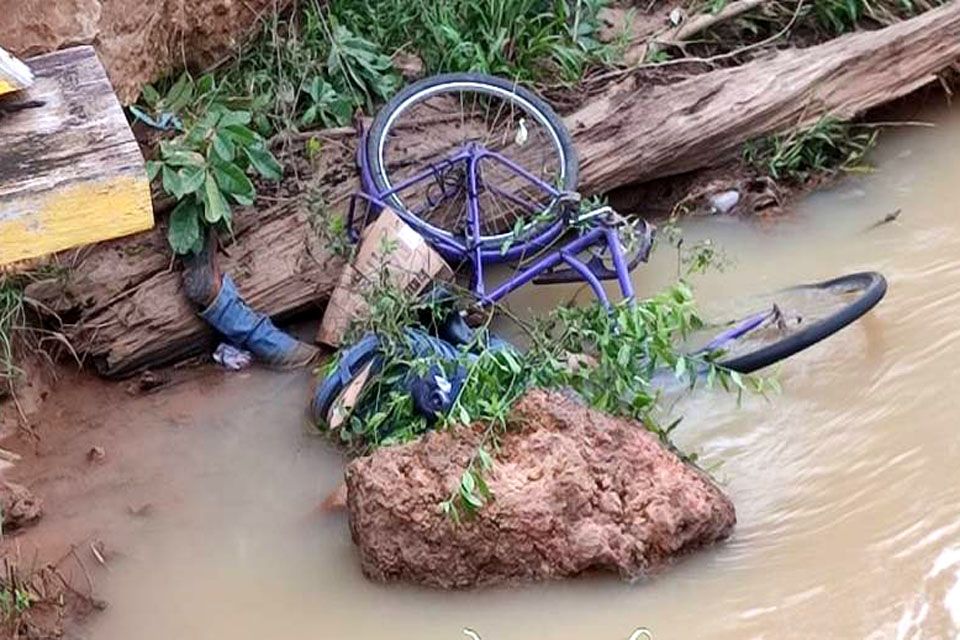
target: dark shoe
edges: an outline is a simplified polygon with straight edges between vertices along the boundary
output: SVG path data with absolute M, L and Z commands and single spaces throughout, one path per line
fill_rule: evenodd
M 218 295 L 221 281 L 221 277 L 216 260 L 216 232 L 208 231 L 208 237 L 199 253 L 190 253 L 182 258 L 184 269 L 182 278 L 185 296 L 199 309 L 205 309 L 211 305 Z

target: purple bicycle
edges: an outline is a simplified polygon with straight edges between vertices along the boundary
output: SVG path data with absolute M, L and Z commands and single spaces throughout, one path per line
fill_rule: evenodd
M 363 189 L 351 199 L 346 225 L 355 241 L 361 229 L 386 206 L 393 210 L 449 262 L 469 269 L 472 290 L 479 304 L 493 304 L 526 283 L 586 282 L 605 306 L 611 305 L 602 282 L 616 280 L 623 298 L 633 299 L 631 272 L 650 255 L 654 228 L 644 220 L 628 221 L 607 206 L 583 207 L 577 190 L 578 162 L 575 146 L 561 120 L 541 98 L 509 81 L 478 74 L 463 73 L 432 76 L 411 85 L 391 99 L 377 115 L 357 150 Z M 757 370 L 814 344 L 862 316 L 882 298 L 887 287 L 882 275 L 870 272 L 788 289 L 731 322 L 711 324 L 712 334 L 693 350 L 721 353 L 720 363 L 742 372 Z M 484 281 L 486 266 L 501 263 L 518 264 L 515 274 L 489 292 Z

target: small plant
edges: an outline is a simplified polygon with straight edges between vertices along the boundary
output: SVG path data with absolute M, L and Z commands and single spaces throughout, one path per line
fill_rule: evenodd
M 776 179 L 785 178 L 801 182 L 816 174 L 833 174 L 839 172 L 861 172 L 868 169 L 865 160 L 867 153 L 875 146 L 878 133 L 877 129 L 867 129 L 853 124 L 843 123 L 829 116 L 824 116 L 810 128 L 781 135 L 763 138 L 747 143 L 744 148 L 744 160 Z
M 610 4 L 605 0 L 454 0 L 446 2 L 434 2 L 394 0 L 333 0 L 331 12 L 355 32 L 364 34 L 388 49 L 412 49 L 425 62 L 428 72 L 469 71 L 495 74 L 527 82 L 543 80 L 572 82 L 580 78 L 590 64 L 601 64 L 615 57 L 615 48 L 597 40 L 599 10 Z
M 319 123 L 329 127 L 349 124 L 353 111 L 353 102 L 347 97 L 337 93 L 333 86 L 321 77 L 317 76 L 308 86 L 307 91 L 309 98 L 308 106 L 300 119 L 301 126 L 309 126 Z
M 681 347 L 690 334 L 704 326 L 696 312 L 691 290 L 682 280 L 660 295 L 634 304 L 625 301 L 608 310 L 598 302 L 586 307 L 558 308 L 548 318 L 532 324 L 521 323 L 530 340 L 524 353 L 510 347 L 494 346 L 485 327 L 477 329 L 473 343 L 460 347 L 456 359 L 425 357 L 410 346 L 403 330 L 423 319 L 424 311 L 439 319 L 445 310 L 429 300 L 418 300 L 383 283 L 370 291 L 371 314 L 353 334 L 375 331 L 380 339 L 382 362 L 381 374 L 365 386 L 356 410 L 339 434 L 341 440 L 365 451 L 411 440 L 431 428 L 426 418 L 416 412 L 405 384 L 411 374 L 423 374 L 432 367 L 439 367 L 449 375 L 459 373 L 463 380 L 459 394 L 439 425 L 444 428 L 484 428 L 483 434 L 454 492 L 440 507 L 455 520 L 476 511 L 492 497 L 483 477 L 493 463 L 498 441 L 507 428 L 510 406 L 531 386 L 575 389 L 592 408 L 636 420 L 669 445 L 670 433 L 677 423 L 662 424 L 658 392 L 651 382 L 656 372 L 666 371 L 685 381 L 691 389 L 702 382 L 705 387 L 719 386 L 739 394 L 748 389 L 762 393 L 775 388 L 775 382 L 726 370 L 714 363 L 718 354 L 686 354 Z M 335 362 L 324 373 L 332 373 Z
M 170 217 L 168 240 L 175 253 L 183 254 L 200 250 L 204 236 L 201 228 L 208 226 L 232 230 L 232 204 L 252 205 L 256 198 L 256 188 L 248 174 L 255 173 L 268 180 L 280 180 L 283 169 L 270 152 L 263 138 L 248 127 L 252 118 L 249 112 L 233 111 L 215 103 L 206 113 L 198 118 L 186 133 L 173 140 L 161 142 L 159 160 L 148 163 L 148 174 L 151 181 L 159 178 L 164 191 L 176 199 L 177 204 Z

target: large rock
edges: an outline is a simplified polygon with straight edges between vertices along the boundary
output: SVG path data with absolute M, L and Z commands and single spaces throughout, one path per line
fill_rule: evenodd
M 90 44 L 95 46 L 118 94 L 125 103 L 135 99 L 144 85 L 185 64 L 202 68 L 217 62 L 234 50 L 240 41 L 257 23 L 263 12 L 285 6 L 288 0 L 160 0 L 145 2 L 141 0 L 0 0 L 0 45 L 16 54 L 26 57 L 77 44 Z
M 614 571 L 629 580 L 663 567 L 679 556 L 728 537 L 736 521 L 734 505 L 707 476 L 663 447 L 656 437 L 632 422 L 603 415 L 560 393 L 533 389 L 516 403 L 488 481 L 495 498 L 474 517 L 455 525 L 441 511 L 438 504 L 448 498 L 481 436 L 478 429 L 431 433 L 408 445 L 383 449 L 352 462 L 346 471 L 350 525 L 366 576 L 379 581 L 402 580 L 444 588 L 454 588 L 571 576 L 594 570 Z

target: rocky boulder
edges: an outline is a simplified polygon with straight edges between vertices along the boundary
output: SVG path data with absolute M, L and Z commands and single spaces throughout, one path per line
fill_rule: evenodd
M 386 448 L 352 462 L 346 470 L 350 527 L 366 576 L 379 581 L 403 580 L 447 589 L 572 576 L 595 570 L 613 571 L 630 580 L 664 567 L 679 556 L 728 537 L 736 523 L 734 505 L 706 475 L 662 446 L 656 437 L 633 422 L 607 416 L 562 393 L 537 389 L 529 391 L 514 407 L 493 468 L 486 478 L 495 498 L 475 515 L 457 525 L 441 512 L 439 504 L 450 496 L 481 437 L 481 429 L 434 432 L 408 445 Z

